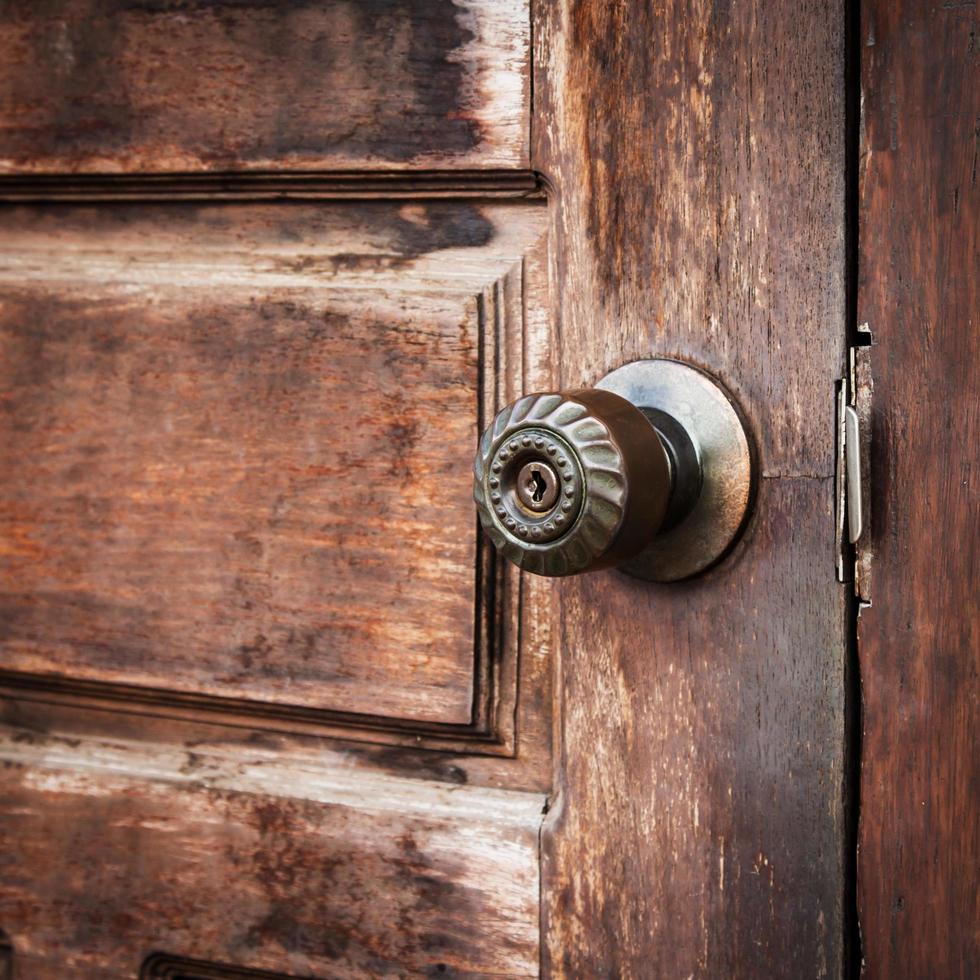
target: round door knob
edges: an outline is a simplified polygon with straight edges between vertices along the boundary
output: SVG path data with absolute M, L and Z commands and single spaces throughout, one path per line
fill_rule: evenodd
M 670 581 L 692 575 L 716 561 L 730 545 L 743 522 L 750 498 L 751 464 L 748 440 L 735 406 L 713 380 L 696 369 L 675 361 L 653 360 L 629 364 L 604 378 L 595 389 L 527 395 L 500 411 L 482 436 L 474 467 L 474 496 L 482 525 L 499 552 L 524 570 L 548 576 L 563 576 L 617 566 L 634 575 L 651 580 Z

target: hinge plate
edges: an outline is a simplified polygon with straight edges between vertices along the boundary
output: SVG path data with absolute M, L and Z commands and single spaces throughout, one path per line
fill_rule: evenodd
M 871 521 L 870 465 L 871 449 L 871 401 L 873 386 L 871 367 L 871 336 L 866 323 L 858 329 L 865 343 L 849 348 L 847 374 L 838 382 L 837 399 L 837 463 L 836 488 L 837 571 L 839 582 L 853 581 L 855 593 L 862 602 L 871 604 Z M 852 553 L 854 565 L 852 575 L 849 567 Z

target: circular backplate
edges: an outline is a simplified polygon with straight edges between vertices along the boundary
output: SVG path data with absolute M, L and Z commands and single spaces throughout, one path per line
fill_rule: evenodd
M 725 554 L 744 524 L 752 493 L 752 462 L 750 446 L 741 418 L 730 398 L 711 377 L 686 364 L 663 358 L 629 363 L 605 376 L 595 387 L 621 395 L 640 408 L 661 411 L 677 420 L 688 433 L 701 460 L 702 490 L 690 511 L 678 525 L 656 536 L 642 553 L 619 567 L 630 575 L 650 581 L 669 582 L 690 577 L 708 568 Z

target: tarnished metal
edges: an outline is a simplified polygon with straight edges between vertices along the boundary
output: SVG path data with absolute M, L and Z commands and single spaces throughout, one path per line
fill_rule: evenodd
M 741 528 L 751 497 L 752 466 L 748 440 L 736 409 L 721 389 L 706 374 L 676 361 L 637 361 L 606 376 L 594 390 L 527 395 L 499 413 L 483 436 L 475 464 L 474 495 L 484 528 L 502 554 L 526 570 L 555 577 L 619 565 L 631 575 L 657 581 L 670 581 L 694 575 L 720 558 Z
M 848 540 L 853 544 L 860 538 L 863 526 L 862 509 L 862 480 L 859 418 L 856 409 L 848 405 L 844 410 L 845 434 L 845 456 L 848 532 Z
M 871 407 L 873 391 L 871 360 L 873 349 L 867 324 L 860 324 L 857 337 L 866 343 L 862 346 L 854 346 L 849 349 L 848 370 L 838 384 L 837 401 L 836 535 L 838 580 L 842 583 L 852 581 L 851 564 L 853 559 L 853 586 L 855 595 L 865 604 L 871 604 L 871 580 L 873 553 L 871 526 Z
M 860 439 L 861 495 L 861 531 L 853 542 L 855 567 L 854 582 L 854 592 L 863 604 L 870 605 L 872 600 L 873 536 L 871 532 L 872 518 L 872 498 L 871 475 L 873 376 L 871 359 L 874 349 L 870 346 L 854 348 L 854 387 L 853 405 L 857 414 Z M 864 335 L 870 345 L 870 332 L 866 323 L 859 327 L 859 336 Z
M 554 508 L 560 491 L 559 479 L 553 468 L 542 460 L 533 460 L 523 466 L 518 474 L 516 482 L 516 491 L 520 504 L 534 514 L 546 512 Z
M 744 525 L 752 495 L 753 483 L 752 453 L 746 430 L 732 400 L 714 379 L 694 367 L 670 359 L 636 361 L 612 372 L 600 381 L 597 387 L 617 393 L 644 410 L 658 412 L 673 420 L 687 435 L 699 459 L 701 480 L 695 499 L 688 502 L 686 513 L 673 527 L 664 528 L 638 556 L 620 567 L 628 574 L 651 581 L 669 582 L 690 577 L 710 567 L 726 553 Z
M 617 394 L 596 390 L 528 395 L 501 411 L 484 434 L 474 463 L 474 495 L 482 524 L 499 552 L 523 569 L 548 576 L 562 576 L 613 566 L 635 555 L 652 537 L 665 515 L 672 483 L 669 458 L 654 428 L 636 408 Z M 533 500 L 538 484 L 530 485 L 536 472 L 543 482 L 542 500 Z M 550 471 L 561 489 L 552 499 L 548 491 Z M 546 499 L 552 506 L 540 510 Z

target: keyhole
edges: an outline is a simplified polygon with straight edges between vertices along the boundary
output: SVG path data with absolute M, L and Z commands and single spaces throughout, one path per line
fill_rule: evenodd
M 559 491 L 559 481 L 555 472 L 546 462 L 532 461 L 522 467 L 517 477 L 516 486 L 517 496 L 522 506 L 531 512 L 542 513 L 553 508 L 557 502 Z
M 533 503 L 540 504 L 543 499 L 547 486 L 546 482 L 539 469 L 536 468 L 531 470 L 527 488 Z

